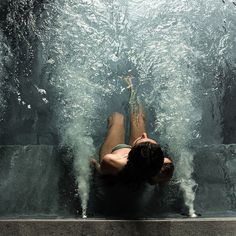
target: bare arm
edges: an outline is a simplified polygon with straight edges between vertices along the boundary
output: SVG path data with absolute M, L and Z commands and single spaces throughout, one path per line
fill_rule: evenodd
M 102 159 L 100 164 L 94 159 L 91 160 L 92 163 L 95 167 L 98 172 L 103 175 L 115 175 L 126 165 L 127 159 L 125 158 L 120 158 L 118 157 L 114 154 L 106 154 Z

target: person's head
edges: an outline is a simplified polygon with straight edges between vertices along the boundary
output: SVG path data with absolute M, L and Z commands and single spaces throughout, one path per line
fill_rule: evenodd
M 134 146 L 141 143 L 148 142 L 153 144 L 157 144 L 157 143 L 154 139 L 150 139 L 147 134 L 147 133 L 144 132 L 142 135 L 135 140 L 134 139 L 133 146 Z
M 142 136 L 134 141 L 134 144 L 130 152 L 129 151 L 128 159 L 127 163 L 124 169 L 127 181 L 137 182 L 142 181 L 147 181 L 152 177 L 159 173 L 163 165 L 164 160 L 164 156 L 160 146 L 156 141 L 147 137 L 146 133 L 145 132 Z

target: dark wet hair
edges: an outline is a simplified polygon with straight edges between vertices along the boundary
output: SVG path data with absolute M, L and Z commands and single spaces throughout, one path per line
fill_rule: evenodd
M 164 184 L 168 182 L 172 178 L 174 171 L 174 166 L 173 162 L 169 163 L 164 163 L 160 171 L 157 176 L 158 178 L 158 183 L 160 184 Z M 148 182 L 152 185 L 157 183 L 151 179 L 150 178 Z M 173 160 L 169 157 L 165 157 L 171 160 L 171 161 Z
M 121 178 L 126 182 L 149 182 L 150 179 L 159 173 L 163 165 L 164 160 L 164 156 L 161 148 L 159 144 L 155 144 L 148 142 L 144 142 L 133 146 L 128 156 L 128 161 L 126 165 L 120 173 Z

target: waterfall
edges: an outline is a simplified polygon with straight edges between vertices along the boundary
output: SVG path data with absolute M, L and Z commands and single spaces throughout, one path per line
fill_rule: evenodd
M 9 76 L 9 69 L 11 65 L 12 59 L 12 54 L 9 45 L 7 45 L 5 36 L 4 35 L 0 29 L 0 121 L 2 121 L 7 104 L 6 99 L 7 96 L 5 92 L 10 90 L 10 85 L 8 84 Z
M 143 0 L 66 0 L 44 1 L 22 0 L 18 1 L 9 1 L 9 11 L 5 26 L 0 25 L 0 122 L 7 107 L 7 97 L 13 92 L 12 100 L 17 97 L 16 103 L 33 119 L 32 132 L 40 132 L 39 115 L 45 113 L 49 106 L 53 112 L 50 115 L 51 123 L 47 124 L 59 138 L 60 144 L 70 147 L 73 151 L 73 167 L 78 194 L 82 203 L 82 213 L 85 218 L 89 195 L 90 170 L 89 161 L 91 157 L 98 158 L 98 149 L 105 135 L 106 119 L 112 112 L 122 110 L 128 103 L 126 85 L 121 78 L 129 73 L 132 77 L 137 98 L 144 105 L 147 115 L 151 116 L 150 133 L 163 146 L 168 146 L 168 151 L 176 166 L 174 178 L 179 182 L 190 217 L 195 215 L 194 202 L 197 185 L 192 175 L 194 171 L 193 161 L 197 147 L 206 144 L 218 144 L 222 142 L 222 101 L 228 88 L 224 81 L 228 67 L 235 68 L 235 6 L 232 1 L 174 0 L 167 1 Z M 14 58 L 17 62 L 12 73 L 9 69 Z M 39 138 L 33 143 L 41 143 Z M 13 121 L 15 126 L 18 126 L 17 121 Z M 9 45 L 7 37 L 11 38 Z M 8 82 L 11 78 L 15 82 Z

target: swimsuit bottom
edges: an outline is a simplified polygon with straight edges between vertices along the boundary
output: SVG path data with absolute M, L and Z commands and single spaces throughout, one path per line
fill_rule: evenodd
M 117 145 L 116 146 L 112 148 L 112 152 L 113 152 L 120 149 L 125 148 L 130 148 L 131 150 L 132 146 L 125 144 L 119 144 Z

